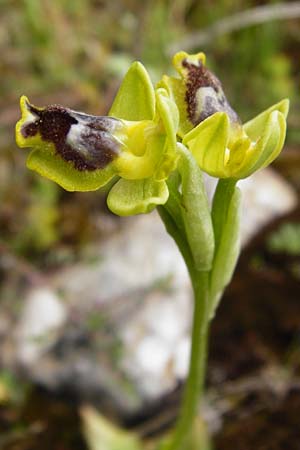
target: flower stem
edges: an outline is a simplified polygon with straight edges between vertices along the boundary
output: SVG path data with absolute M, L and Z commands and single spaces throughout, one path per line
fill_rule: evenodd
M 208 290 L 208 272 L 199 272 L 197 277 L 192 280 L 194 292 L 194 307 L 192 331 L 192 345 L 191 350 L 189 372 L 185 387 L 181 408 L 175 429 L 169 445 L 168 450 L 181 450 L 185 448 L 185 444 L 189 437 L 194 424 L 195 417 L 196 419 L 199 402 L 202 396 L 206 369 L 207 351 L 208 326 L 209 324 L 207 316 Z
M 165 450 L 183 450 L 191 434 L 195 419 L 197 415 L 199 400 L 202 396 L 206 365 L 208 327 L 209 323 L 208 316 L 209 288 L 208 290 L 209 272 L 201 271 L 196 270 L 193 261 L 190 250 L 185 239 L 177 228 L 176 223 L 167 211 L 165 207 L 159 207 L 158 210 L 169 234 L 173 237 L 181 252 L 188 268 L 193 288 L 194 296 L 194 307 L 192 331 L 192 344 L 190 358 L 189 372 L 185 387 L 182 404 L 174 431 L 170 439 L 163 448 Z

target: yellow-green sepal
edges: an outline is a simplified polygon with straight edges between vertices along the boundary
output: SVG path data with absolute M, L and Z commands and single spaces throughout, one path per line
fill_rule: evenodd
M 284 99 L 264 111 L 243 125 L 243 128 L 252 141 L 256 141 L 264 132 L 267 122 L 272 112 L 277 111 L 281 112 L 286 120 L 288 114 L 289 108 L 289 99 Z
M 162 205 L 168 200 L 169 192 L 166 182 L 156 180 L 152 177 L 140 180 L 131 180 L 119 179 L 110 191 L 108 195 L 107 202 L 109 209 L 114 213 L 121 216 L 126 216 L 151 212 L 157 205 Z
M 265 118 L 264 127 L 261 135 L 258 139 L 257 142 L 251 145 L 245 154 L 245 158 L 238 174 L 238 178 L 244 178 L 249 176 L 256 171 L 265 167 L 275 160 L 282 150 L 284 144 L 286 133 L 286 120 L 284 114 L 277 110 L 273 110 Z
M 226 177 L 226 168 L 225 164 L 226 160 L 226 150 L 229 138 L 230 128 L 230 122 L 227 114 L 223 112 L 217 112 L 202 122 L 185 136 L 184 135 L 183 144 L 187 146 L 194 156 L 200 168 L 209 174 L 213 176 L 221 178 Z
M 37 172 L 41 175 L 55 182 L 68 191 L 93 191 L 103 186 L 111 179 L 115 176 L 115 172 L 113 164 L 108 165 L 106 168 L 92 171 L 80 171 L 74 168 L 72 164 L 65 161 L 58 155 L 54 153 L 54 149 L 51 149 L 51 144 L 47 143 L 40 149 L 36 148 L 32 150 L 27 159 L 27 166 L 28 168 Z M 45 147 L 45 146 L 47 146 L 47 152 Z
M 150 78 L 144 66 L 140 62 L 136 61 L 131 65 L 122 82 L 109 113 L 109 115 L 117 118 L 131 121 L 152 120 L 155 113 L 155 98 L 154 89 Z

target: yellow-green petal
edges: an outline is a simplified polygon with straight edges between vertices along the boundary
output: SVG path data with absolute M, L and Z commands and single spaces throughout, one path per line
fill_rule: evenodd
M 194 156 L 200 168 L 209 174 L 213 176 L 222 178 L 227 176 L 225 166 L 226 150 L 229 138 L 230 124 L 227 114 L 223 112 L 217 112 L 202 122 L 183 138 L 183 144 L 187 146 Z
M 154 89 L 150 78 L 145 68 L 141 63 L 136 61 L 131 66 L 125 76 L 119 89 L 109 113 L 111 116 L 122 119 L 131 121 L 152 120 L 155 113 L 155 98 Z
M 130 180 L 120 179 L 113 187 L 110 191 L 107 200 L 108 208 L 114 213 L 121 216 L 126 216 L 150 212 L 158 205 L 166 203 L 169 195 L 168 187 L 164 181 L 158 181 L 152 178 L 148 178 L 141 180 Z
M 160 87 L 166 89 L 170 98 L 176 103 L 179 113 L 180 118 L 177 133 L 181 138 L 193 128 L 193 125 L 190 121 L 187 114 L 187 107 L 185 97 L 186 89 L 185 85 L 181 79 L 164 75 L 161 80 L 156 87 Z
M 177 139 L 176 135 L 179 123 L 179 115 L 177 107 L 173 100 L 168 95 L 165 89 L 160 88 L 156 90 L 157 108 L 157 113 L 163 125 L 165 135 L 165 142 L 161 156 L 162 156 L 161 161 L 155 174 L 155 178 L 158 180 L 165 180 L 176 167 L 178 159 L 177 148 Z
M 239 172 L 244 166 L 245 161 L 247 153 L 252 144 L 250 139 L 246 136 L 241 136 L 240 138 L 236 137 L 236 139 L 228 145 L 229 149 L 227 151 L 227 156 L 225 159 L 225 165 L 226 177 L 231 178 L 240 178 L 238 175 Z
M 273 145 L 273 150 L 270 154 L 268 158 L 263 162 L 262 168 L 267 166 L 273 162 L 277 158 L 281 151 L 283 147 L 285 141 L 287 124 L 286 123 L 286 118 L 282 112 L 278 111 L 276 116 L 276 110 L 272 115 L 273 122 L 270 126 L 273 132 L 272 137 L 272 144 L 270 141 L 270 145 Z
M 265 123 L 265 126 L 262 134 L 256 143 L 254 144 L 247 150 L 245 159 L 241 168 L 237 175 L 237 178 L 245 178 L 258 170 L 269 165 L 278 155 L 282 150 L 285 138 L 286 130 L 286 121 L 284 115 L 276 110 L 270 113 Z
M 150 177 L 158 170 L 161 161 L 164 154 L 164 148 L 166 137 L 162 130 L 159 130 L 156 125 L 152 124 L 145 131 L 145 150 L 143 155 L 135 155 L 130 149 L 122 151 L 119 156 L 114 162 L 114 166 L 121 177 L 130 180 L 137 180 Z M 134 145 L 134 141 L 130 145 Z
M 263 133 L 270 115 L 274 111 L 278 111 L 282 113 L 286 120 L 288 114 L 289 108 L 289 99 L 284 99 L 264 111 L 243 125 L 243 127 L 248 136 L 255 142 Z
M 165 89 L 159 88 L 156 92 L 156 98 L 158 113 L 163 123 L 166 134 L 171 146 L 172 145 L 175 149 L 177 141 L 176 136 L 179 123 L 179 114 L 178 109 L 174 101 L 170 99 Z

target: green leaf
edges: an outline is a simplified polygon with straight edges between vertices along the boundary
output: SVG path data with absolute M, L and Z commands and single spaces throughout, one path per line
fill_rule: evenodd
M 152 178 L 147 178 L 140 180 L 130 180 L 120 179 L 113 187 L 110 191 L 107 200 L 108 208 L 114 213 L 121 216 L 125 216 L 150 212 L 158 205 L 164 204 L 167 200 L 169 194 L 167 186 L 164 181 L 158 181 Z
M 222 178 L 226 176 L 225 163 L 225 155 L 226 147 L 228 142 L 230 125 L 229 119 L 226 113 L 222 112 L 217 112 L 202 122 L 185 136 L 183 140 L 183 144 L 188 146 L 202 170 L 213 176 Z
M 181 157 L 178 164 L 178 170 L 181 176 L 181 213 L 183 220 L 188 241 L 197 270 L 210 270 L 212 263 L 214 252 L 214 239 L 212 223 L 207 197 L 204 185 L 201 171 L 192 155 L 183 145 L 178 145 Z
M 286 120 L 288 114 L 289 108 L 289 99 L 284 99 L 261 113 L 243 125 L 243 127 L 249 137 L 254 141 L 255 141 L 263 134 L 268 120 L 270 115 L 274 111 L 278 111 L 282 113 Z
M 213 317 L 219 301 L 225 288 L 231 280 L 237 261 L 240 251 L 240 202 L 241 198 L 240 191 L 234 184 L 234 180 L 220 180 L 215 194 L 212 213 L 216 243 L 216 249 L 210 279 L 210 295 L 212 300 L 210 307 L 210 317 Z
M 66 162 L 58 155 L 54 155 L 52 151 L 46 151 L 42 148 L 32 150 L 27 159 L 27 166 L 28 168 L 37 172 L 41 175 L 57 183 L 68 191 L 91 191 L 96 190 L 104 185 L 115 176 L 115 170 L 112 163 L 103 169 L 91 171 L 86 170 L 82 171 L 75 169 L 71 162 Z
M 139 62 L 134 62 L 129 69 L 122 82 L 109 113 L 111 116 L 122 119 L 131 121 L 152 120 L 155 113 L 155 95 L 151 80 L 144 66 Z
M 80 411 L 83 423 L 83 430 L 88 446 L 89 450 L 141 450 L 142 446 L 137 436 L 118 427 L 107 420 L 94 409 L 88 406 L 84 406 Z

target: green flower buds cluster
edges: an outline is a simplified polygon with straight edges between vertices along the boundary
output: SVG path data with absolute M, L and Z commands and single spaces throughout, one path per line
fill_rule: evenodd
M 178 141 L 186 146 L 194 156 L 200 168 L 211 175 L 221 178 L 240 179 L 269 164 L 277 157 L 283 146 L 285 136 L 288 101 L 284 99 L 243 126 L 225 97 L 220 81 L 205 67 L 205 54 L 189 55 L 180 51 L 174 57 L 174 65 L 180 74 L 180 78 L 164 76 L 155 89 L 143 65 L 138 62 L 133 63 L 126 75 L 117 94 L 108 116 L 92 116 L 57 105 L 39 108 L 31 104 L 24 95 L 21 99 L 21 118 L 16 126 L 16 140 L 19 147 L 33 147 L 27 161 L 28 167 L 56 182 L 69 191 L 86 191 L 98 189 L 114 178 L 116 182 L 110 191 L 108 197 L 108 207 L 118 215 L 128 215 L 149 212 L 158 205 L 166 203 L 169 193 L 166 181 L 176 168 L 183 152 L 178 152 Z

